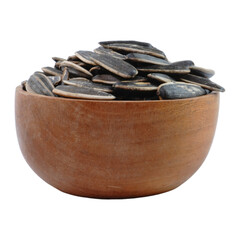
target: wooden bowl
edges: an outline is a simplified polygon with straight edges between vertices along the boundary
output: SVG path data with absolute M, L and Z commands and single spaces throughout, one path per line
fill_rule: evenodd
M 213 93 L 200 97 L 176 100 L 150 101 L 100 101 L 57 98 L 28 93 L 19 86 L 16 90 L 15 106 L 17 135 L 22 153 L 30 167 L 45 181 L 61 191 L 75 195 L 100 198 L 125 198 L 151 195 L 166 192 L 179 186 L 194 174 L 201 165 L 208 154 L 214 135 L 218 116 L 219 102 L 219 93 Z

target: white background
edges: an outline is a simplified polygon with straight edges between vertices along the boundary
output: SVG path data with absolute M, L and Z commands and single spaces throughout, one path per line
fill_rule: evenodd
M 0 2 L 0 62 L 0 78 L 1 85 L 0 98 L 0 196 L 0 239 L 6 240 L 11 239 L 60 239 L 116 239 L 185 239 L 240 239 L 239 221 L 240 207 L 239 187 L 240 183 L 240 158 L 239 149 L 240 119 L 239 114 L 240 104 L 240 46 L 239 28 L 240 18 L 238 0 L 218 1 L 205 0 L 197 1 L 152 1 L 105 1 L 72 1 L 45 1 L 9 0 Z M 118 39 L 147 41 L 165 52 L 171 61 L 190 59 L 200 66 L 214 69 L 216 73 L 212 80 L 225 87 L 227 91 L 221 95 L 219 119 L 216 133 L 212 147 L 206 160 L 197 173 L 184 184 L 175 190 L 164 194 L 143 198 L 123 200 L 100 200 L 71 196 L 58 191 L 40 179 L 29 167 L 22 156 L 16 139 L 14 116 L 14 95 L 15 87 L 37 70 L 44 66 L 53 66 L 52 56 L 66 57 L 81 49 L 93 50 L 101 40 L 116 40 Z

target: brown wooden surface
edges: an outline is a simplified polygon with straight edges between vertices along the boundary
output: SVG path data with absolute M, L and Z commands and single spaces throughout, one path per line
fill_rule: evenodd
M 30 166 L 40 177 L 53 186 L 67 193 L 83 196 L 105 198 L 119 198 L 143 196 L 165 192 L 174 189 L 191 177 L 200 166 L 208 154 L 214 135 L 218 115 L 219 101 L 219 94 L 215 93 L 195 98 L 179 100 L 147 101 L 100 101 L 68 99 L 49 97 L 28 93 L 17 87 L 15 100 L 16 122 L 17 135 L 22 153 Z

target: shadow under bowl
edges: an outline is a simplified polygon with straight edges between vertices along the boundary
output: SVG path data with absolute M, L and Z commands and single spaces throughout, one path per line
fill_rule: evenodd
M 161 193 L 174 189 L 191 177 L 199 168 L 207 156 L 214 136 L 218 116 L 219 102 L 219 93 L 213 93 L 203 96 L 189 99 L 149 101 L 105 101 L 70 99 L 46 96 L 28 93 L 20 87 L 16 87 L 15 105 L 16 127 L 19 144 L 23 155 L 30 167 L 45 181 L 59 190 L 74 195 L 99 198 L 125 198 L 145 196 Z

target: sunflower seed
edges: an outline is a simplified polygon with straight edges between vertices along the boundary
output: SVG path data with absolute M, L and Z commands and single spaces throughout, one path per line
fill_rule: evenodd
M 43 67 L 42 70 L 46 75 L 55 76 L 61 76 L 62 75 L 62 71 L 55 68 L 49 67 Z
M 71 79 L 69 80 L 63 80 L 64 84 L 69 85 L 81 87 L 87 87 L 91 88 L 95 90 L 103 91 L 104 92 L 113 92 L 112 87 L 110 85 L 106 85 L 92 82 L 93 81 L 87 80 L 86 82 L 86 79 Z
M 67 60 L 70 62 L 81 66 L 82 65 L 86 65 L 86 64 L 79 60 Z
M 59 85 L 52 91 L 56 94 L 60 96 L 74 98 L 87 99 L 106 100 L 111 100 L 115 99 L 115 95 L 114 97 L 112 94 L 100 91 L 97 91 L 93 89 L 85 87 L 80 87 L 65 85 Z
M 26 91 L 30 93 L 37 94 L 42 94 L 42 92 L 39 92 L 33 91 L 31 87 L 30 86 L 29 82 L 27 81 L 25 85 Z
M 146 54 L 154 56 L 161 58 L 166 59 L 165 53 L 160 50 L 155 48 L 149 48 L 151 47 L 137 45 L 125 44 L 112 43 L 112 44 L 105 45 L 104 47 L 112 49 L 118 51 L 132 52 Z
M 62 77 L 60 76 L 48 76 L 49 80 L 50 79 L 54 86 L 56 86 L 60 84 L 62 79 Z
M 38 79 L 36 80 L 38 80 L 42 82 L 50 91 L 51 93 L 52 91 L 54 87 L 54 86 L 51 80 L 45 75 L 41 73 L 37 73 L 33 75 Z
M 83 77 L 78 77 L 74 78 L 70 78 L 69 80 L 74 81 L 82 81 L 91 82 L 91 80 Z
M 80 61 L 76 62 L 78 61 L 73 62 L 75 61 L 71 61 L 78 65 L 83 67 L 86 68 L 88 67 L 88 64 L 85 63 Z
M 39 77 L 34 74 L 33 76 L 32 74 L 26 84 L 26 89 L 28 92 L 44 95 L 50 96 L 54 96 L 54 95 L 48 88 L 41 80 Z
M 92 66 L 94 67 L 90 68 L 89 72 L 90 72 L 94 75 L 98 74 L 100 72 L 101 68 L 100 66 Z
M 76 61 L 80 59 L 75 55 L 72 55 L 68 57 L 67 60 L 68 61 Z
M 68 61 L 75 64 L 84 68 L 87 70 L 88 70 L 87 67 L 88 69 L 89 65 L 79 60 L 80 61 Z
M 163 83 L 172 82 L 176 82 L 174 81 L 176 80 L 171 77 L 165 74 L 157 73 L 150 73 L 146 76 L 148 77 L 158 81 L 159 82 Z
M 122 59 L 123 60 L 127 59 L 126 55 L 121 54 L 110 49 L 108 49 L 103 47 L 99 47 L 95 49 L 94 52 L 100 54 L 110 55 L 116 58 Z
M 91 57 L 95 55 L 96 55 L 96 53 L 89 51 L 78 51 L 75 53 L 78 58 L 82 61 L 88 64 L 92 65 L 96 65 L 96 64 L 92 59 Z
M 96 54 L 90 58 L 97 64 L 111 72 L 121 77 L 126 78 L 132 78 L 137 75 L 138 72 L 137 69 L 130 64 L 120 59 L 118 59 L 109 55 L 102 55 Z
M 46 74 L 44 72 L 40 71 L 35 71 L 34 74 L 40 73 L 41 74 Z
M 54 66 L 55 68 L 61 70 L 61 63 L 64 61 L 57 61 Z
M 121 80 L 125 80 L 123 79 L 122 79 L 113 75 L 109 74 L 99 74 L 101 75 L 97 75 L 92 78 L 92 81 L 98 83 L 110 84 L 111 85 L 121 81 Z
M 98 43 L 102 46 L 106 46 L 112 44 L 127 44 L 140 46 L 152 48 L 154 47 L 149 43 L 137 41 L 131 40 L 118 40 L 116 41 L 103 41 Z
M 90 76 L 91 77 L 92 75 L 89 71 L 82 67 L 72 62 L 68 61 L 63 61 L 61 64 L 62 67 L 70 67 L 78 71 L 85 73 L 85 74 Z
M 69 76 L 70 78 L 77 77 L 81 77 L 90 78 L 90 76 L 83 72 L 81 72 L 73 68 L 69 67 L 68 66 Z M 62 67 L 62 70 L 64 70 L 64 67 Z
M 195 97 L 203 95 L 207 94 L 206 93 L 204 89 L 202 87 L 191 84 L 181 83 L 166 83 L 159 86 L 157 91 L 157 95 L 159 95 L 159 99 L 179 99 Z
M 139 71 L 146 72 L 157 73 L 157 72 L 161 73 L 178 74 L 185 74 L 190 73 L 190 69 L 187 67 L 177 66 L 179 65 L 175 65 L 169 64 L 171 65 L 162 65 L 164 66 L 158 65 L 151 65 L 139 67 L 137 68 Z
M 155 91 L 157 90 L 157 86 L 155 86 L 148 82 L 120 82 L 115 84 L 112 86 L 116 89 L 121 89 L 133 91 Z
M 52 57 L 52 59 L 56 62 L 61 61 L 65 61 L 66 59 L 59 57 Z
M 211 92 L 211 90 L 205 88 L 204 91 L 205 89 L 206 94 L 212 93 Z
M 183 61 L 179 61 L 171 63 L 170 65 L 175 66 L 186 68 L 190 68 L 190 67 L 194 66 L 194 62 L 190 60 L 185 60 Z
M 69 72 L 67 67 L 65 67 L 62 75 L 62 80 L 68 80 L 69 78 Z
M 63 83 L 66 85 L 76 86 L 80 87 L 84 85 L 85 84 L 90 82 L 90 80 L 86 81 L 84 80 L 80 81 L 82 80 L 63 80 Z
M 215 72 L 213 70 L 209 69 L 207 69 L 200 67 L 195 66 L 191 66 L 190 68 L 191 72 L 191 74 L 196 75 L 207 78 L 212 78 L 210 77 L 214 76 Z
M 204 88 L 206 88 L 213 91 L 217 91 L 224 92 L 225 90 L 224 88 L 217 84 L 213 82 L 207 78 L 202 77 L 190 74 L 186 74 L 188 75 L 185 75 L 180 78 L 182 81 L 190 83 L 201 86 Z
M 169 63 L 169 62 L 161 58 L 159 58 L 145 54 L 137 53 L 131 53 L 127 54 L 127 59 L 134 62 L 139 62 L 152 64 L 161 65 L 168 65 Z
M 148 79 L 146 77 L 142 76 L 137 76 L 133 78 L 128 80 L 123 80 L 120 82 L 146 82 Z

